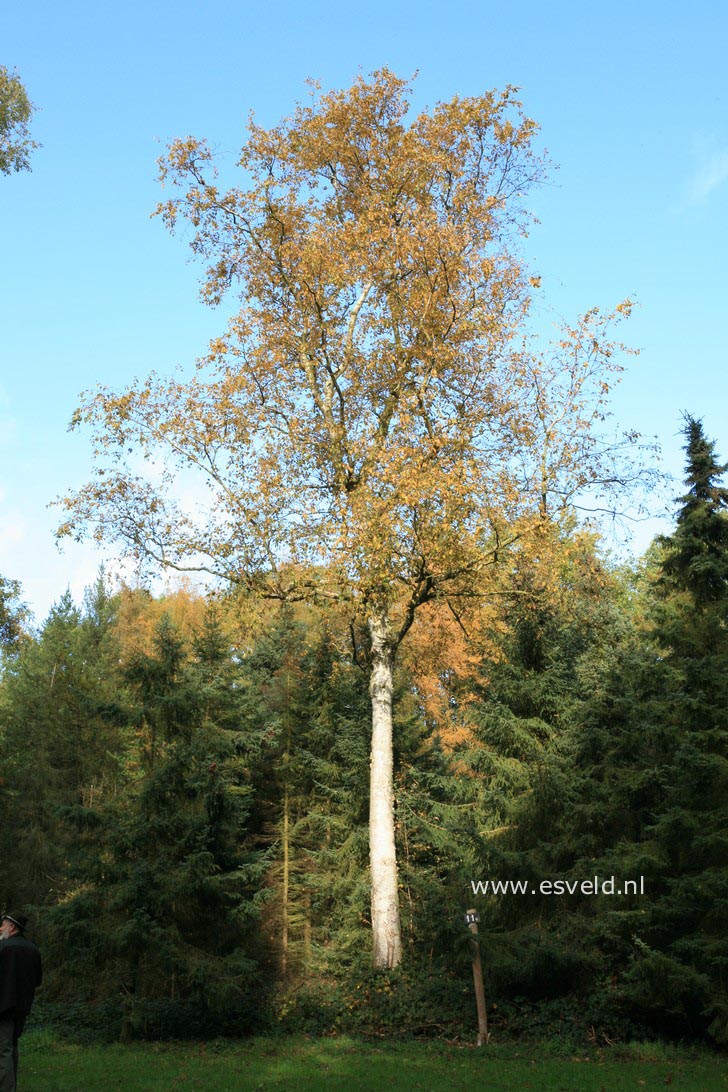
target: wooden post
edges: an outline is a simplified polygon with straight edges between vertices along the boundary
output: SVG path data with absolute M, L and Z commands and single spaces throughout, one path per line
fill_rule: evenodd
M 465 921 L 474 937 L 472 941 L 473 963 L 473 974 L 478 1020 L 478 1036 L 477 1043 L 479 1047 L 487 1044 L 489 1038 L 483 976 L 478 937 L 478 929 L 479 915 L 475 909 L 470 909 L 466 912 Z

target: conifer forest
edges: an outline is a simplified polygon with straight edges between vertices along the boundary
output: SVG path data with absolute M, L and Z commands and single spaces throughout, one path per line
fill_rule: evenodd
M 625 364 L 621 330 L 633 303 L 585 312 L 544 344 L 530 317 L 541 285 L 522 260 L 531 191 L 546 170 L 513 87 L 410 114 L 409 85 L 385 68 L 341 91 L 318 93 L 272 128 L 251 121 L 236 184 L 221 183 L 211 147 L 191 137 L 171 142 L 161 160 L 160 223 L 184 237 L 203 266 L 202 299 L 233 313 L 190 376 L 159 371 L 123 389 L 100 385 L 83 395 L 71 425 L 94 444 L 86 482 L 58 501 L 60 540 L 93 540 L 133 560 L 138 577 L 91 576 L 82 605 L 61 593 L 44 622 L 33 624 L 13 572 L 0 580 L 0 898 L 29 916 L 47 968 L 37 1007 L 43 1019 L 127 1040 L 290 1032 L 474 1037 L 473 936 L 464 915 L 475 910 L 491 1037 L 568 1036 L 602 1045 L 651 1037 L 724 1046 L 728 1041 L 728 463 L 728 437 L 708 435 L 696 405 L 680 421 L 685 481 L 672 502 L 672 530 L 655 538 L 641 559 L 620 560 L 585 509 L 617 514 L 655 482 L 655 463 L 637 435 L 606 433 L 611 388 Z

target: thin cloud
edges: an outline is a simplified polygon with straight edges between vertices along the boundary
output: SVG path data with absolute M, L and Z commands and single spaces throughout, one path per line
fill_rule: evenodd
M 687 203 L 691 205 L 703 204 L 714 192 L 728 181 L 728 149 L 724 148 L 708 152 L 704 149 L 700 157 L 700 161 L 688 185 Z

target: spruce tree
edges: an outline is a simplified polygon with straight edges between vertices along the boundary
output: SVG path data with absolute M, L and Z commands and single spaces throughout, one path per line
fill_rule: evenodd
M 67 592 L 51 611 L 37 639 L 26 638 L 6 666 L 2 712 L 3 778 L 8 801 L 3 823 L 10 842 L 2 871 L 5 898 L 12 902 L 37 904 L 60 897 L 67 886 L 69 863 L 77 849 L 79 835 L 75 812 L 112 789 L 117 775 L 118 675 L 109 640 L 109 612 L 93 614 L 89 598 L 84 613 L 78 609 Z
M 613 833 L 618 841 L 630 820 L 630 804 L 615 788 L 617 768 L 613 765 L 620 720 L 632 715 L 631 694 L 613 690 L 611 676 L 629 634 L 629 574 L 609 567 L 591 540 L 578 536 L 564 540 L 563 561 L 555 584 L 544 592 L 538 573 L 526 569 L 520 575 L 520 594 L 504 607 L 500 658 L 484 663 L 469 713 L 474 739 L 466 760 L 480 783 L 478 806 L 481 846 L 473 878 L 523 881 L 526 893 L 506 893 L 476 900 L 483 918 L 482 932 L 494 987 L 503 998 L 518 996 L 533 1001 L 592 993 L 608 962 L 595 944 L 593 922 L 596 899 L 539 894 L 542 881 L 579 881 L 594 877 L 597 863 Z M 607 706 L 614 711 L 610 727 L 603 727 L 602 718 Z
M 322 969 L 336 948 L 339 955 L 352 947 L 359 951 L 368 941 L 360 926 L 367 913 L 366 854 L 366 824 L 369 706 L 364 675 L 339 650 L 325 621 L 309 609 L 302 617 L 285 603 L 275 612 L 242 663 L 246 713 L 255 729 L 259 749 L 252 774 L 257 796 L 251 822 L 262 844 L 270 849 L 270 866 L 266 879 L 269 895 L 264 916 L 275 972 L 292 981 Z
M 728 491 L 719 483 L 728 466 L 719 462 L 699 420 L 685 418 L 687 492 L 681 497 L 675 533 L 661 540 L 663 554 L 654 610 L 654 633 L 663 659 L 666 684 L 661 711 L 663 723 L 670 728 L 670 747 L 663 774 L 664 790 L 659 812 L 649 832 L 664 860 L 664 881 L 650 913 L 649 931 L 626 978 L 627 994 L 653 1014 L 662 1007 L 689 1031 L 706 1029 L 718 1042 L 728 1042 L 728 737 Z
M 662 562 L 662 582 L 666 591 L 687 592 L 695 609 L 702 614 L 709 605 L 725 603 L 728 592 L 728 490 L 718 483 L 728 468 L 728 463 L 720 464 L 715 454 L 715 444 L 705 436 L 701 421 L 687 416 L 685 422 L 686 479 L 687 491 L 681 498 L 675 533 L 660 540 L 665 550 Z
M 681 498 L 674 534 L 658 539 L 645 561 L 644 571 L 611 642 L 581 662 L 579 673 L 587 684 L 568 712 L 567 725 L 552 772 L 519 811 L 514 841 L 523 845 L 536 874 L 575 880 L 614 876 L 617 890 L 625 880 L 644 881 L 644 893 L 566 897 L 534 905 L 539 927 L 558 949 L 582 952 L 586 969 L 571 985 L 590 1020 L 615 1028 L 624 1020 L 681 1038 L 708 1035 L 720 1043 L 728 1040 L 728 941 L 725 928 L 728 910 L 728 493 L 719 483 L 724 470 L 698 420 L 686 418 L 687 490 Z M 540 813 L 545 818 L 541 828 L 531 820 Z
M 50 913 L 50 951 L 77 973 L 77 993 L 123 1001 L 126 1033 L 132 1034 L 158 1017 L 167 1030 L 197 1033 L 200 1027 L 219 1027 L 226 1009 L 230 1020 L 252 1020 L 256 960 L 253 950 L 264 861 L 246 834 L 251 801 L 247 738 L 231 652 L 214 617 L 209 617 L 189 650 L 166 615 L 158 625 L 151 653 L 138 652 L 125 671 L 131 697 L 123 748 L 126 783 L 112 798 L 87 811 L 86 819 L 95 835 L 73 872 L 77 891 Z

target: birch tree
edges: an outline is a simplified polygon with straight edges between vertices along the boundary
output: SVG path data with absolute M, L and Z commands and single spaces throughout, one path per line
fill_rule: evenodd
M 525 336 L 534 277 L 529 277 L 518 249 L 530 223 L 524 197 L 543 171 L 533 145 L 537 126 L 524 115 L 512 89 L 441 103 L 409 120 L 410 86 L 385 69 L 343 91 L 313 95 L 282 123 L 267 129 L 251 121 L 240 159 L 241 186 L 221 187 L 212 150 L 201 139 L 176 139 L 161 162 L 161 177 L 173 194 L 158 209 L 169 228 L 190 227 L 192 251 L 206 263 L 201 297 L 212 306 L 233 294 L 241 304 L 190 380 L 152 376 L 121 393 L 99 388 L 86 396 L 73 421 L 93 428 L 97 466 L 92 481 L 66 500 L 70 516 L 59 533 L 121 542 L 136 556 L 170 568 L 199 570 L 279 600 L 333 601 L 349 613 L 356 655 L 369 669 L 372 710 L 370 818 L 371 902 L 374 963 L 393 968 L 401 959 L 392 760 L 392 679 L 397 651 L 424 604 L 439 599 L 457 617 L 468 597 L 481 592 L 508 552 L 536 540 L 557 507 L 569 504 L 581 489 L 617 481 L 596 430 L 614 363 L 607 316 L 591 311 L 547 355 L 537 355 Z M 209 501 L 191 506 L 178 498 L 193 471 L 206 481 Z

